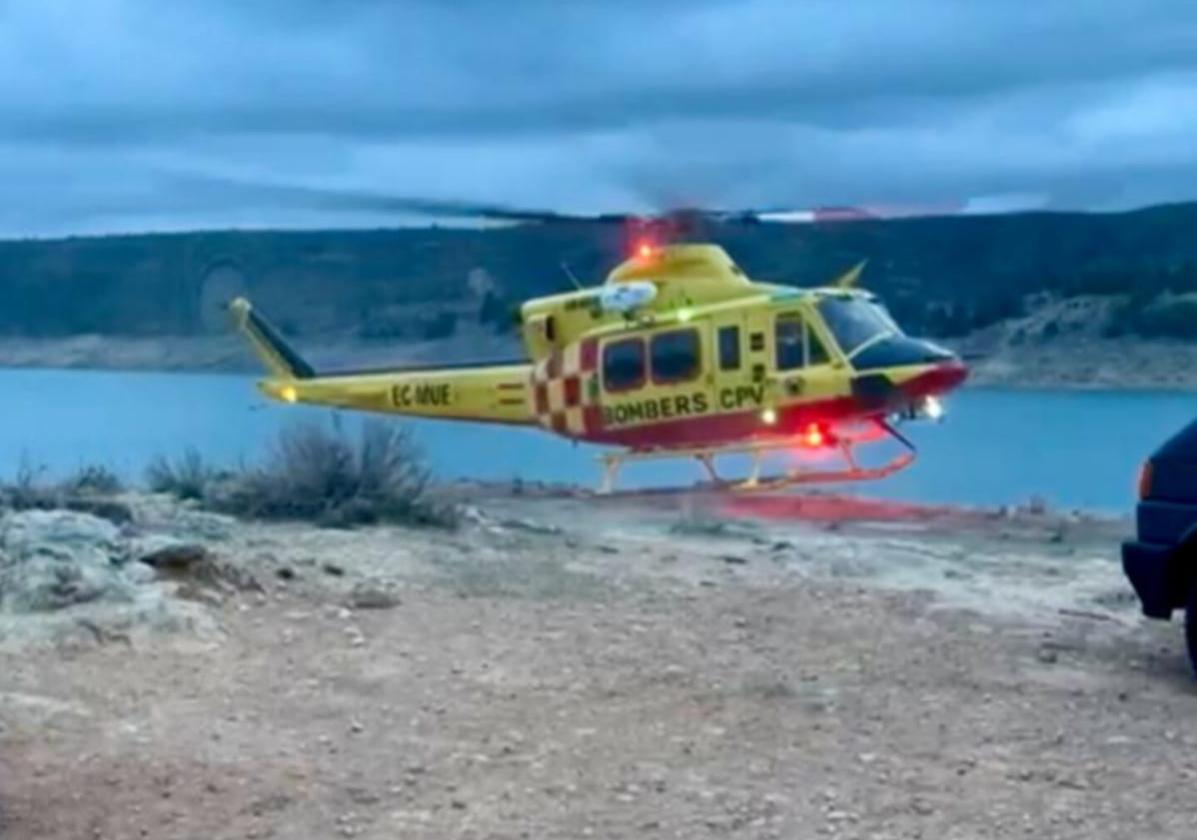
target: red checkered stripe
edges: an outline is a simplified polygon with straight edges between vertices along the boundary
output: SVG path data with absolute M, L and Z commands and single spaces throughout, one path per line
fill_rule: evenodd
M 598 401 L 597 363 L 598 344 L 596 339 L 588 339 L 565 346 L 564 350 L 556 351 L 533 366 L 531 396 L 533 402 L 532 409 L 539 423 L 546 428 L 564 435 L 577 437 L 598 431 L 601 423 L 601 413 Z

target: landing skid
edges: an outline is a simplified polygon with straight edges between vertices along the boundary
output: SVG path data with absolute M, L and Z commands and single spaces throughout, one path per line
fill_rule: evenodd
M 743 492 L 773 491 L 803 484 L 874 480 L 889 476 L 907 467 L 914 462 L 917 452 L 913 444 L 885 421 L 877 421 L 877 428 L 902 446 L 902 451 L 884 464 L 874 467 L 861 467 L 855 457 L 854 448 L 861 440 L 841 437 L 834 445 L 821 448 L 838 451 L 844 465 L 837 469 L 789 469 L 777 475 L 761 476 L 763 456 L 770 452 L 804 449 L 804 445 L 797 440 L 785 439 L 759 441 L 713 447 L 666 449 L 628 450 L 598 456 L 604 470 L 598 493 L 604 495 L 612 493 L 620 468 L 627 462 L 693 457 L 703 466 L 714 488 Z M 749 474 L 745 479 L 730 479 L 720 476 L 713 462 L 717 455 L 748 454 L 752 459 Z

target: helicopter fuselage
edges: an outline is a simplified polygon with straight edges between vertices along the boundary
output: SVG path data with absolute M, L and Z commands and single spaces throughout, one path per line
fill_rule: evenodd
M 778 289 L 760 295 L 604 326 L 533 364 L 529 400 L 536 422 L 548 430 L 577 439 L 641 449 L 716 445 L 753 438 L 784 438 L 816 425 L 895 414 L 954 388 L 964 380 L 967 371 L 956 356 L 933 344 L 908 337 L 885 325 L 884 312 L 863 292 Z M 858 344 L 844 349 L 853 328 L 860 329 Z
M 906 336 L 871 293 L 850 287 L 859 267 L 831 286 L 807 289 L 751 281 L 717 245 L 675 245 L 621 263 L 602 286 L 532 300 L 522 306 L 520 320 L 527 361 L 496 365 L 442 366 L 321 375 L 313 372 L 243 300 L 233 303 L 234 315 L 273 375 L 259 385 L 272 398 L 423 417 L 533 425 L 568 438 L 644 451 L 710 447 L 792 437 L 818 423 L 824 426 L 905 412 L 961 384 L 967 371 L 957 356 L 935 344 Z

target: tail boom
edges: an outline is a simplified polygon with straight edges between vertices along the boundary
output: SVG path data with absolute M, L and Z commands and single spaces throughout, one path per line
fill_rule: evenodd
M 529 405 L 527 387 L 531 372 L 531 365 L 496 365 L 464 368 L 398 369 L 364 373 L 319 375 L 306 379 L 269 378 L 259 383 L 260 390 L 269 397 L 283 402 L 311 404 L 420 417 L 524 425 L 536 422 Z
M 286 403 L 301 403 L 421 417 L 522 425 L 536 423 L 529 392 L 533 366 L 527 363 L 384 369 L 346 373 L 319 374 L 241 297 L 229 304 L 235 323 L 272 376 L 257 385 L 267 397 Z

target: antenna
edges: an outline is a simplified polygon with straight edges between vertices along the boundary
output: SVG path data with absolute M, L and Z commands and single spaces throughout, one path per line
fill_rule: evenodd
M 560 266 L 563 271 L 570 280 L 576 289 L 581 290 L 584 288 L 576 276 L 565 261 L 561 261 Z
M 851 269 L 836 280 L 834 284 L 837 288 L 850 288 L 855 285 L 868 261 L 867 258 L 858 263 Z

